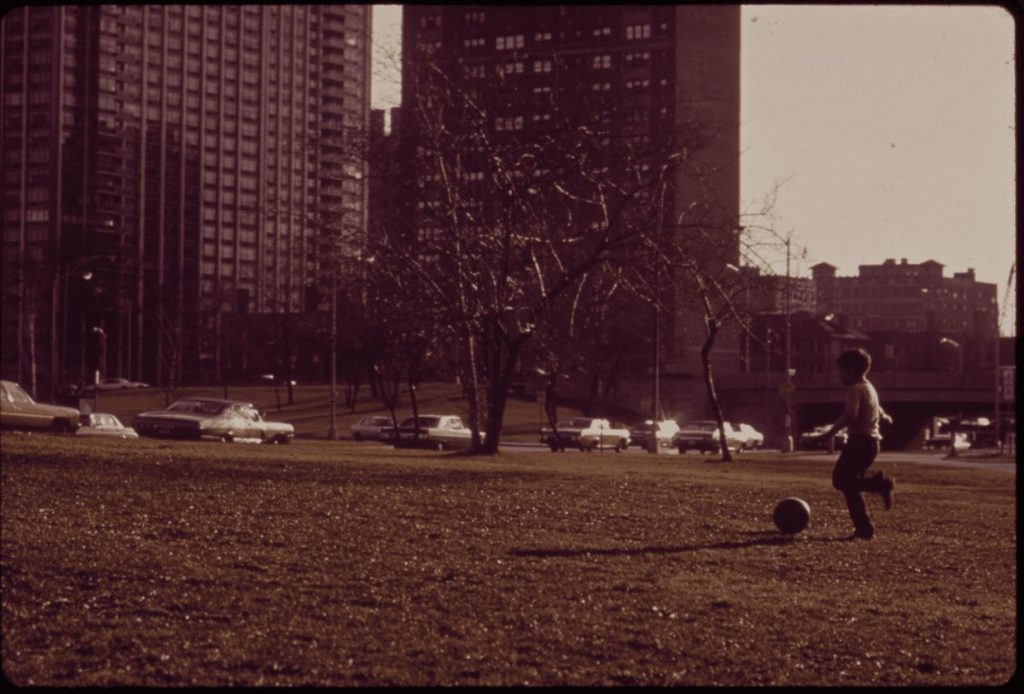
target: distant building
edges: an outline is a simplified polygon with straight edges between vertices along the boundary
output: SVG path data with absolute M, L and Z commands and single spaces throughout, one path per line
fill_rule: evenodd
M 414 115 L 422 97 L 415 76 L 427 64 L 424 55 L 440 63 L 445 79 L 460 84 L 480 107 L 495 143 L 506 137 L 574 131 L 590 117 L 616 141 L 654 142 L 686 124 L 699 152 L 692 166 L 707 173 L 699 191 L 693 181 L 680 176 L 672 185 L 672 203 L 679 212 L 706 195 L 712 221 L 707 225 L 722 233 L 713 262 L 738 264 L 739 156 L 740 12 L 739 5 L 427 5 L 411 4 L 403 9 L 403 160 L 411 165 L 416 159 L 418 131 Z M 681 293 L 665 301 L 676 308 L 664 311 L 661 330 L 663 369 L 682 374 L 700 374 L 698 349 L 705 336 L 699 310 L 685 311 L 679 304 L 690 297 Z M 715 348 L 719 353 L 736 353 L 735 335 L 723 333 Z M 421 239 L 434 236 L 428 221 L 412 222 L 409 230 Z M 600 227 L 600 220 L 580 217 L 578 225 Z
M 804 310 L 796 310 L 789 317 L 789 327 L 791 351 L 790 366 L 799 376 L 835 372 L 835 359 L 845 350 L 861 347 L 870 349 L 871 339 L 869 335 L 852 329 L 845 325 Z M 786 359 L 785 344 L 787 328 L 787 317 L 785 313 L 772 312 L 753 315 L 750 321 L 750 335 L 742 341 L 741 360 L 741 371 L 785 373 Z
M 31 386 L 76 381 L 98 367 L 105 373 L 156 383 L 216 377 L 222 363 L 221 316 L 227 312 L 301 312 L 320 272 L 320 235 L 354 236 L 365 229 L 365 172 L 361 151 L 369 121 L 369 54 L 371 6 L 363 5 L 25 5 L 2 16 L 3 235 L 2 374 Z M 94 327 L 105 331 L 104 364 L 87 363 L 82 336 Z
M 791 312 L 803 311 L 815 314 L 818 310 L 816 285 L 814 279 L 801 277 L 785 277 L 784 275 L 762 274 L 758 268 L 751 266 L 743 266 L 740 271 L 742 274 L 743 292 L 736 300 L 740 311 L 747 314 L 774 313 L 784 313 L 787 309 Z
M 368 195 L 368 237 L 371 241 L 384 239 L 401 227 L 399 189 L 395 184 L 399 171 L 400 162 L 399 141 L 401 133 L 401 108 L 391 108 L 389 112 L 379 109 L 372 109 L 369 144 Z M 390 115 L 390 128 L 387 127 L 387 115 Z
M 851 327 L 864 331 L 882 331 L 933 332 L 956 336 L 996 337 L 998 315 L 996 284 L 976 281 L 973 268 L 949 277 L 943 277 L 943 265 L 933 260 L 913 265 L 904 258 L 897 264 L 894 259 L 886 259 L 881 265 L 860 265 L 856 277 L 836 277 L 836 268 L 828 263 L 820 263 L 811 269 L 817 293 L 817 310 L 821 313 L 847 317 Z

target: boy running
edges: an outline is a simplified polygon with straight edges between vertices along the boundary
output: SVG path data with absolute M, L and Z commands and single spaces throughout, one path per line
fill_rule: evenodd
M 878 471 L 870 477 L 864 476 L 878 454 L 881 440 L 879 421 L 892 424 L 892 419 L 881 407 L 876 390 L 866 377 L 871 365 L 871 356 L 864 350 L 859 348 L 843 352 L 836 361 L 840 376 L 847 389 L 844 411 L 838 420 L 819 436 L 827 440 L 843 429 L 847 428 L 848 438 L 833 470 L 833 486 L 844 495 L 855 530 L 849 539 L 871 540 L 874 535 L 874 529 L 867 512 L 861 492 L 874 492 L 880 494 L 887 510 L 892 509 L 895 478 Z

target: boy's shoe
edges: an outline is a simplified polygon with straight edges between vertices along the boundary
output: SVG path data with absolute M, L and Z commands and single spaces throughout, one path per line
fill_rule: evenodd
M 885 508 L 887 511 L 892 509 L 894 501 L 894 491 L 895 477 L 885 477 L 882 482 L 882 486 L 880 492 Z
M 865 531 L 863 530 L 857 530 L 845 539 L 850 540 L 873 540 L 874 531 L 872 530 Z

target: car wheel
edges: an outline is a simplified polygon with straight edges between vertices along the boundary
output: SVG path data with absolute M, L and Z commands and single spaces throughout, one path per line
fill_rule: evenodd
M 226 443 L 231 443 L 235 440 L 231 433 L 227 433 L 220 436 L 220 441 Z
M 626 450 L 627 446 L 624 442 L 620 440 L 616 444 L 615 449 L 614 449 L 616 453 Z
M 362 440 L 362 436 L 358 433 L 354 433 L 353 435 L 353 439 L 358 442 Z
M 52 426 L 53 433 L 63 434 L 72 433 L 72 428 L 70 422 L 65 419 L 54 419 Z
M 446 446 L 444 442 L 438 442 L 436 445 L 436 450 L 439 451 L 444 451 L 446 450 Z
M 291 437 L 285 435 L 281 435 L 276 438 L 276 443 L 283 445 L 288 445 L 291 441 Z

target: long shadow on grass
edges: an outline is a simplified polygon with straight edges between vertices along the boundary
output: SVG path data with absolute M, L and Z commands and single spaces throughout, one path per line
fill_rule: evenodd
M 773 532 L 762 532 L 760 533 L 747 533 L 760 536 L 752 539 L 691 545 L 652 546 L 629 548 L 609 548 L 605 547 L 550 549 L 512 549 L 509 553 L 515 556 L 528 557 L 568 557 L 592 555 L 621 556 L 691 552 L 706 550 L 729 550 L 768 545 L 796 545 L 813 542 L 848 542 L 848 537 L 800 536 L 785 535 Z

